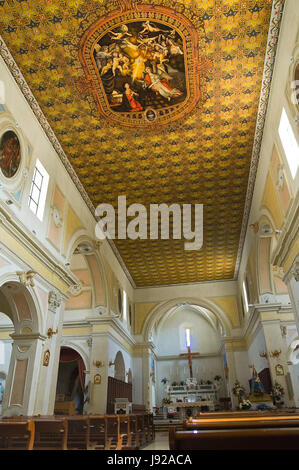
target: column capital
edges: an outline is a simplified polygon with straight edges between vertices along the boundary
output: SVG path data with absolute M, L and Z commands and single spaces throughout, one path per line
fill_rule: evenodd
M 46 341 L 48 337 L 39 333 L 22 334 L 18 334 L 14 333 L 9 336 L 16 342 L 21 341 L 32 341 L 37 340 Z

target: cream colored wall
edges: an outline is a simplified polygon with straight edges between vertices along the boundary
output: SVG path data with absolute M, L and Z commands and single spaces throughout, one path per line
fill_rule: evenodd
M 247 272 L 251 278 L 254 302 L 263 302 L 262 293 L 271 293 L 270 301 L 280 302 L 285 305 L 291 305 L 287 287 L 283 279 L 283 275 L 278 268 L 272 266 L 274 254 L 279 251 L 280 247 L 284 242 L 282 234 L 287 226 L 292 212 L 298 204 L 299 173 L 292 179 L 287 162 L 279 136 L 278 131 L 282 108 L 285 107 L 295 134 L 299 142 L 299 127 L 294 118 L 299 115 L 299 110 L 290 105 L 289 92 L 290 80 L 293 79 L 290 75 L 293 53 L 299 40 L 299 12 L 296 0 L 286 2 L 280 33 L 269 101 L 262 142 L 251 209 L 238 279 L 239 291 Z M 261 229 L 266 220 L 270 223 L 273 233 L 270 238 L 262 238 Z M 294 246 L 291 255 L 292 261 L 299 252 L 298 247 Z M 250 225 L 259 222 L 259 232 L 255 231 Z M 264 245 L 272 240 L 268 256 L 264 250 L 269 250 L 269 245 Z M 279 179 L 282 175 L 284 183 L 279 187 Z M 252 271 L 255 271 L 255 278 L 252 279 Z

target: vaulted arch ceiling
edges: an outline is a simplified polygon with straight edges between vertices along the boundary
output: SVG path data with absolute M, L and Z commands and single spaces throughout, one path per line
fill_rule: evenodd
M 271 78 L 283 0 L 111 0 L 52 0 L 5 0 L 0 2 L 0 32 L 4 41 L 0 43 L 1 54 L 10 69 L 92 212 L 99 203 L 111 203 L 116 209 L 118 196 L 127 195 L 127 204 L 140 203 L 147 207 L 152 203 L 204 204 L 204 232 L 203 247 L 196 251 L 185 251 L 184 240 L 115 240 L 113 246 L 133 285 L 138 287 L 230 279 L 237 275 L 250 206 Z M 135 94 L 135 107 L 122 107 L 127 100 L 123 93 L 127 81 Z M 148 66 L 159 75 L 160 83 L 146 82 L 145 71 Z M 104 51 L 116 59 L 113 67 L 99 58 Z M 123 56 L 118 68 L 115 52 Z

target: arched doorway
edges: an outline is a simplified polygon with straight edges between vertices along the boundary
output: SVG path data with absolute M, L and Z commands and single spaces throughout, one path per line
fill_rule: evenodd
M 13 342 L 11 338 L 1 338 L 0 341 L 0 416 L 2 413 L 2 404 L 4 396 L 5 386 L 6 388 L 7 374 L 8 374 L 11 357 L 12 347 L 12 342 Z M 14 326 L 10 318 L 5 314 L 1 312 L 3 309 L 3 304 L 0 299 L 1 304 L 0 311 L 0 321 L 1 330 L 6 333 L 14 333 Z M 1 293 L 0 298 L 1 300 Z
M 223 322 L 223 317 L 206 306 L 200 305 L 199 301 L 192 301 L 182 300 L 162 307 L 160 312 L 158 308 L 147 324 L 147 331 L 151 341 L 155 345 L 156 367 L 156 379 L 155 388 L 151 389 L 150 405 L 160 407 L 169 399 L 175 398 L 183 402 L 192 400 L 196 402 L 196 397 L 199 396 L 209 402 L 210 411 L 220 406 L 220 398 L 227 397 L 226 379 L 224 367 L 224 351 L 222 345 L 222 340 L 229 328 L 229 321 Z M 189 398 L 190 387 L 196 391 L 193 396 Z M 180 390 L 182 396 L 175 395 Z M 178 407 L 179 412 L 184 408 Z M 174 396 L 169 396 L 173 392 Z M 192 355 L 188 356 L 191 351 Z
M 5 364 L 0 366 L 3 371 L 6 375 L 5 380 L 5 386 L 2 403 L 2 415 L 8 416 L 13 415 L 34 415 L 35 398 L 37 390 L 39 367 L 42 354 L 43 343 L 39 331 L 39 325 L 38 306 L 34 299 L 34 292 L 31 287 L 27 287 L 23 284 L 14 280 L 12 280 L 3 284 L 0 288 L 0 308 L 1 316 L 0 321 L 4 322 L 10 338 L 4 346 Z
M 62 347 L 60 353 L 58 375 L 56 393 L 56 397 L 55 414 L 62 414 L 69 413 L 74 414 L 83 414 L 84 402 L 85 376 L 85 367 L 84 362 L 80 354 L 70 347 Z

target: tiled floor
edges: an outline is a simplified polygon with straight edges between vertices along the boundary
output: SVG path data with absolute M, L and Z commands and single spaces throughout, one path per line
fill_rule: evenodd
M 169 450 L 169 443 L 168 432 L 156 432 L 155 438 L 154 442 L 153 442 L 147 446 L 142 448 L 141 450 Z

